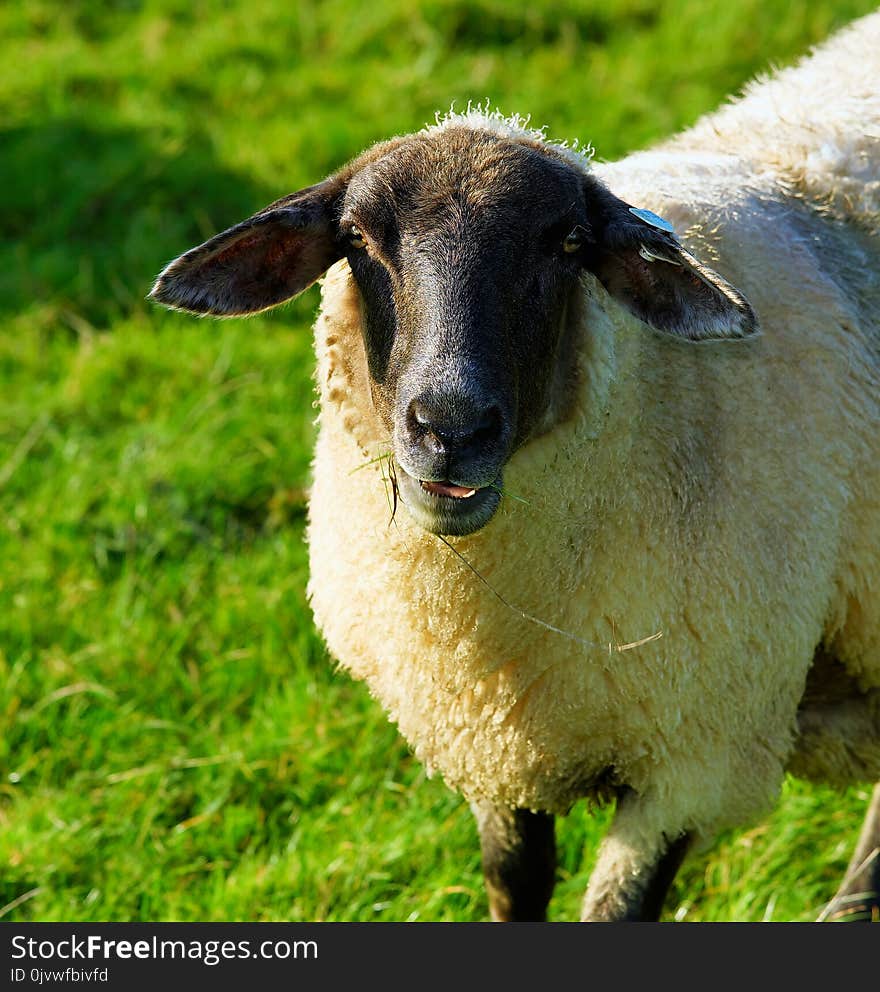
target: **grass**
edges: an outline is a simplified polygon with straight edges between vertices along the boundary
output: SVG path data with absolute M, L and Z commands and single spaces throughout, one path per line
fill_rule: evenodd
M 290 190 L 316 181 L 374 140 L 417 128 L 450 105 L 485 99 L 550 126 L 550 134 L 592 142 L 601 158 L 613 158 L 685 126 L 770 63 L 783 64 L 873 4 L 854 0 L 793 4 L 786 0 L 650 3 L 645 0 L 533 0 L 527 5 L 491 0 L 228 2 L 217 0 L 113 0 L 103 3 L 12 0 L 0 7 L 0 207 L 4 232 L 0 255 L 0 915 L 9 920 L 467 920 L 486 918 L 475 827 L 463 801 L 424 773 L 363 687 L 336 672 L 313 628 L 305 597 L 304 511 L 313 429 L 310 334 L 316 291 L 270 316 L 214 324 L 160 312 L 142 299 L 166 260 Z M 842 795 L 790 782 L 779 808 L 761 826 L 729 835 L 684 869 L 669 900 L 669 919 L 814 919 L 844 869 L 867 795 L 856 788 Z M 577 808 L 560 827 L 560 880 L 551 910 L 555 918 L 574 918 L 607 815 Z

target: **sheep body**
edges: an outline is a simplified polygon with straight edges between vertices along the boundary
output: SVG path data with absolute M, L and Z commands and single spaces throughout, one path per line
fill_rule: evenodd
M 566 317 L 579 341 L 577 403 L 565 421 L 519 450 L 508 463 L 504 487 L 530 502 L 506 499 L 490 527 L 452 543 L 482 579 L 436 538 L 388 507 L 380 477 L 389 443 L 372 410 L 357 291 L 344 260 L 326 274 L 315 332 L 320 408 L 309 523 L 311 604 L 331 653 L 379 699 L 425 765 L 470 799 L 563 813 L 579 798 L 598 794 L 609 769 L 641 797 L 639 812 L 616 829 L 621 864 L 648 838 L 687 831 L 708 837 L 722 827 L 751 819 L 773 802 L 785 770 L 839 782 L 880 777 L 880 407 L 880 256 L 876 240 L 880 107 L 866 80 L 880 76 L 880 15 L 871 15 L 813 56 L 664 147 L 594 169 L 617 195 L 670 219 L 682 242 L 746 292 L 764 327 L 761 339 L 722 345 L 680 343 L 648 332 L 585 274 L 582 298 Z M 822 643 L 844 667 L 854 698 L 841 707 L 821 692 L 815 706 L 799 709 L 816 649 Z M 498 118 L 472 113 L 437 125 L 499 130 Z M 841 71 L 845 76 L 840 118 L 823 96 Z M 514 141 L 535 139 L 515 122 L 504 126 Z M 818 93 L 822 108 L 798 109 L 805 93 Z M 663 636 L 626 651 L 615 647 L 659 633 Z M 569 635 L 536 624 L 522 610 Z
M 880 100 L 880 12 L 854 24 L 800 65 L 752 87 L 745 96 L 661 147 L 594 167 L 586 154 L 483 107 L 449 115 L 420 133 L 377 145 L 319 184 L 290 194 L 167 264 L 150 295 L 165 306 L 214 315 L 248 314 L 281 303 L 325 275 L 315 338 L 320 413 L 309 514 L 310 598 L 318 626 L 342 667 L 369 685 L 426 766 L 471 800 L 479 828 L 490 910 L 495 919 L 543 919 L 555 878 L 553 818 L 581 798 L 617 801 L 582 907 L 587 920 L 657 919 L 671 879 L 692 843 L 755 817 L 771 804 L 787 771 L 838 785 L 880 776 Z M 880 909 L 880 784 L 845 879 L 827 912 L 871 919 Z

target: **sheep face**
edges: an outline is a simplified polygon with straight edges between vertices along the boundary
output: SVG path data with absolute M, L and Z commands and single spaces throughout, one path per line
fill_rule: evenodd
M 483 526 L 497 509 L 504 463 L 545 421 L 553 382 L 572 380 L 557 367 L 574 360 L 559 347 L 567 301 L 578 286 L 582 267 L 579 255 L 590 228 L 584 180 L 569 166 L 535 149 L 463 128 L 407 141 L 359 171 L 350 181 L 341 205 L 340 223 L 349 264 L 363 301 L 364 333 L 374 406 L 391 438 L 402 501 L 422 527 L 441 534 L 467 534 Z M 564 410 L 566 397 L 553 395 L 554 409 Z
M 338 259 L 346 257 L 361 296 L 362 324 L 373 406 L 384 431 L 390 436 L 401 499 L 420 526 L 438 534 L 465 535 L 484 527 L 498 507 L 504 467 L 512 452 L 565 417 L 574 390 L 576 359 L 573 336 L 565 331 L 572 294 L 585 291 L 580 277 L 589 271 L 626 310 L 659 331 L 690 341 L 748 336 L 756 330 L 749 305 L 736 291 L 682 248 L 662 221 L 617 199 L 568 154 L 527 134 L 516 136 L 461 125 L 433 129 L 374 147 L 330 179 L 285 198 L 172 262 L 158 278 L 151 297 L 174 308 L 221 315 L 255 312 L 284 301 L 307 287 Z

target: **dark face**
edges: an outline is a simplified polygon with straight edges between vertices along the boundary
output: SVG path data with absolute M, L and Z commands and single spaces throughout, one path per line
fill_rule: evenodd
M 374 403 L 391 438 L 402 500 L 422 527 L 443 534 L 467 534 L 485 525 L 498 506 L 504 466 L 513 451 L 535 432 L 547 409 L 549 384 L 554 381 L 565 308 L 581 270 L 580 246 L 589 229 L 583 179 L 572 167 L 535 149 L 480 132 L 460 129 L 411 140 L 354 175 L 343 200 L 340 224 L 352 273 L 362 294 L 365 339 Z
M 648 211 L 631 207 L 552 147 L 527 137 L 507 138 L 493 130 L 456 124 L 379 144 L 326 181 L 290 195 L 172 261 L 159 276 L 150 297 L 172 308 L 217 315 L 246 314 L 269 308 L 301 292 L 337 260 L 346 256 L 361 294 L 364 338 L 374 406 L 391 439 L 401 499 L 421 526 L 438 534 L 465 535 L 484 527 L 498 507 L 504 468 L 513 451 L 533 436 L 552 427 L 565 414 L 573 392 L 576 344 L 566 316 L 583 271 L 591 271 L 614 299 L 641 322 L 682 342 L 749 338 L 758 331 L 753 311 L 737 290 L 680 246 L 669 225 Z

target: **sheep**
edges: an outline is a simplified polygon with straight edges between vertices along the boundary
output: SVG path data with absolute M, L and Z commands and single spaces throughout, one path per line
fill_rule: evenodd
M 195 314 L 241 315 L 276 306 L 321 279 L 321 304 L 315 327 L 319 416 L 309 514 L 310 600 L 317 625 L 339 665 L 369 686 L 425 766 L 468 799 L 477 819 L 491 918 L 545 920 L 555 873 L 554 819 L 581 800 L 616 803 L 583 903 L 584 921 L 656 920 L 680 863 L 725 828 L 751 823 L 773 806 L 786 773 L 839 785 L 880 779 L 880 169 L 880 13 L 852 24 L 796 66 L 752 85 L 742 97 L 659 147 L 608 164 L 485 106 L 448 114 L 418 132 L 375 145 L 326 180 L 278 201 L 171 262 L 156 280 L 151 299 Z M 862 919 L 880 910 L 880 790 L 878 786 L 849 873 L 823 916 Z

